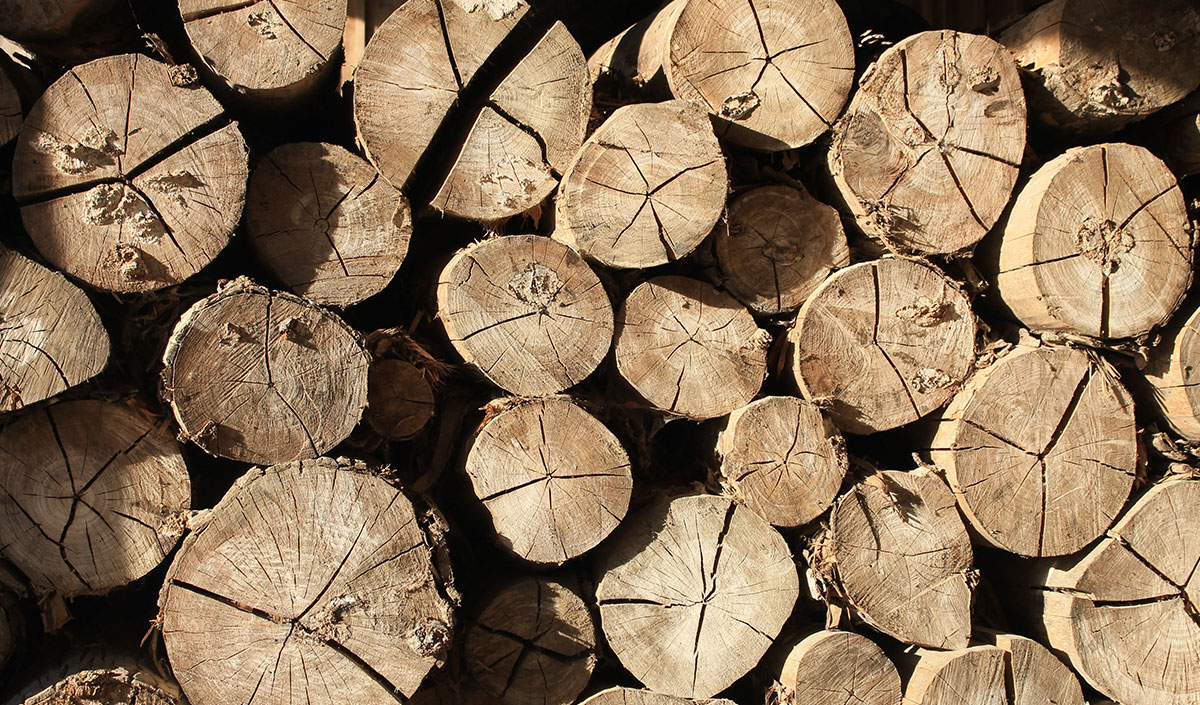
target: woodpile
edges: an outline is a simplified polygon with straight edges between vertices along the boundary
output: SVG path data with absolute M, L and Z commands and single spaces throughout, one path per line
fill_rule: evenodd
M 290 705 L 847 705 L 1197 705 L 1200 694 L 1200 295 L 1193 286 L 1200 163 L 1200 11 L 1188 0 L 1006 0 L 994 3 L 911 0 L 625 0 L 604 4 L 535 0 L 0 0 L 0 162 L 0 327 L 0 701 L 32 705 Z

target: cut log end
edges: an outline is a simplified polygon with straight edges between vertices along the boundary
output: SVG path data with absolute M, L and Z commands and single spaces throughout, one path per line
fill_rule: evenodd
M 1005 705 L 1009 702 L 1006 690 L 1006 653 L 1002 650 L 990 645 L 979 645 L 948 651 L 935 651 L 919 648 L 913 655 L 916 664 L 906 683 L 903 705 Z
M 512 393 L 535 396 L 558 393 L 579 383 L 594 371 L 608 351 L 613 336 L 613 310 L 601 281 L 579 254 L 553 239 L 532 235 L 515 235 L 495 238 L 471 246 L 457 253 L 443 270 L 437 286 L 438 314 L 452 343 L 463 359 L 500 387 Z
M 1200 309 L 1186 316 L 1181 324 L 1173 324 L 1164 334 L 1158 345 L 1151 350 L 1145 370 L 1145 376 L 1152 390 L 1152 399 L 1162 417 L 1171 429 L 1189 441 L 1200 442 Z
M 507 705 L 570 705 L 584 688 L 591 677 L 596 660 L 596 628 L 587 606 L 579 596 L 561 584 L 538 578 L 527 578 L 505 588 L 487 603 L 479 617 L 468 631 L 465 644 L 467 670 L 483 689 Z
M 579 705 L 735 705 L 732 701 L 721 699 L 696 699 L 672 696 L 650 691 L 621 687 L 617 687 L 604 690 L 582 701 Z
M 1077 676 L 1056 656 L 1043 645 L 1031 639 L 1019 635 L 985 631 L 981 632 L 981 639 L 984 643 L 998 647 L 1006 653 L 1009 687 L 1011 691 L 1008 702 L 1014 705 L 1040 705 L 1053 702 L 1057 705 L 1085 705 L 1082 689 Z
M 86 703 L 94 705 L 184 705 L 185 701 L 175 684 L 168 682 L 148 671 L 118 667 L 109 669 L 91 669 L 72 674 L 44 690 L 24 700 L 20 705 L 58 705 L 66 703 Z
M 615 351 L 617 371 L 645 400 L 655 407 L 687 418 L 702 419 L 722 416 L 749 403 L 759 391 L 766 373 L 766 352 L 771 336 L 759 328 L 748 311 L 729 295 L 697 280 L 679 276 L 669 275 L 655 278 L 636 287 L 618 312 Z
M 852 632 L 822 630 L 808 635 L 788 649 L 781 671 L 777 675 L 776 693 L 782 705 L 844 705 L 848 702 L 864 705 L 901 705 L 901 679 L 895 665 L 873 641 Z
M 260 260 L 293 291 L 319 304 L 343 307 L 355 304 L 381 291 L 389 283 L 404 261 L 412 231 L 412 218 L 406 198 L 379 176 L 370 164 L 341 147 L 322 143 L 298 143 L 280 146 L 267 155 L 251 176 L 246 214 L 247 228 L 251 244 Z
M 372 361 L 368 371 L 368 404 L 364 417 L 375 431 L 386 438 L 396 440 L 411 438 L 422 430 L 435 413 L 435 399 L 433 391 L 423 373 L 410 363 L 395 358 Z
M 361 418 L 368 392 L 368 357 L 357 334 L 337 316 L 297 296 L 265 289 L 242 277 L 192 306 L 176 325 L 164 354 L 163 391 L 185 436 L 210 454 L 253 463 L 283 462 L 322 455 L 347 437 Z
M 128 406 L 98 401 L 74 401 L 26 411 L 0 432 L 4 460 L 0 465 L 0 519 L 13 530 L 2 554 L 25 573 L 39 593 L 54 592 L 67 597 L 86 594 L 102 594 L 140 578 L 160 564 L 181 537 L 192 498 L 189 477 L 177 442 L 157 429 L 148 414 Z

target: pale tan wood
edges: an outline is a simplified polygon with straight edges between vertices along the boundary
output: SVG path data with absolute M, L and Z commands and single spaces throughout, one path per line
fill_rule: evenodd
M 979 645 L 951 651 L 915 650 L 910 656 L 914 666 L 905 684 L 903 705 L 1009 705 L 1006 689 L 1006 657 L 1004 651 L 993 646 Z
M 1057 657 L 1044 646 L 1033 640 L 1020 635 L 981 630 L 977 637 L 984 643 L 998 647 L 1006 653 L 1009 689 L 1008 705 L 1044 705 L 1049 702 L 1058 705 L 1085 705 L 1081 687 L 1077 676 Z
M 110 354 L 109 337 L 92 303 L 84 293 L 60 274 L 12 251 L 1 251 L 0 256 L 0 387 L 4 388 L 0 402 L 0 412 L 11 411 L 50 397 L 93 377 L 106 367 Z
M 910 423 L 945 404 L 974 369 L 976 323 L 968 299 L 957 285 L 933 265 L 903 258 L 885 258 L 877 261 L 860 263 L 837 272 L 821 284 L 802 307 L 789 334 L 791 371 L 804 397 L 827 407 L 827 412 L 839 427 L 850 433 L 873 433 Z
M 619 441 L 601 422 L 566 397 L 533 400 L 509 400 L 501 404 L 501 410 L 485 422 L 472 441 L 466 460 L 466 470 L 475 496 L 481 500 L 503 547 L 525 560 L 536 563 L 559 564 L 586 553 L 607 537 L 624 518 L 630 502 L 633 484 L 629 457 Z
M 442 664 L 454 623 L 453 606 L 446 596 L 448 575 L 439 574 L 441 541 L 428 524 L 430 519 L 403 491 L 382 479 L 379 472 L 359 462 L 321 458 L 248 471 L 185 540 L 166 577 L 159 604 L 163 638 L 175 675 L 192 705 L 312 703 L 316 705 L 393 702 L 396 694 L 411 696 L 431 668 Z
M 766 350 L 770 343 L 770 334 L 758 327 L 750 313 L 729 295 L 702 281 L 668 274 L 640 284 L 628 296 L 616 316 L 615 357 L 617 371 L 650 405 L 677 415 L 695 419 L 716 418 L 748 404 L 760 390 L 766 371 Z
M 728 181 L 724 159 L 707 114 L 690 102 L 678 100 L 661 103 L 624 106 L 613 113 L 589 138 L 566 169 L 556 197 L 556 216 L 554 237 L 578 249 L 584 256 L 614 268 L 646 268 L 676 260 L 693 251 L 710 233 L 724 210 Z
M 787 647 L 785 660 L 776 676 L 776 692 L 780 705 L 844 705 L 851 702 L 860 705 L 900 705 L 902 692 L 900 676 L 895 665 L 872 640 L 852 632 L 833 630 L 817 630 Z
M 824 559 L 835 572 L 834 581 L 844 601 L 858 613 L 865 622 L 905 643 L 936 649 L 960 649 L 966 647 L 971 631 L 970 609 L 973 583 L 972 569 L 973 555 L 969 537 L 955 505 L 954 497 L 944 482 L 928 468 L 908 472 L 882 471 L 857 484 L 834 504 Z
M 974 375 L 939 417 L 929 453 L 954 492 L 963 515 L 983 544 L 1026 556 L 1058 556 L 1076 552 L 1101 535 L 1111 525 L 1126 502 L 1138 470 L 1139 454 L 1133 403 L 1113 368 L 1093 354 L 1067 347 L 1021 345 Z
M 1200 85 L 1200 9 L 1186 0 L 1166 0 L 1149 4 L 1135 0 L 1118 0 L 1096 3 L 1085 0 L 1051 0 L 1005 30 L 999 37 L 1027 74 L 1031 112 L 1045 127 L 1075 135 L 1094 136 L 1110 133 L 1179 100 Z
M 206 68 L 235 92 L 261 102 L 291 101 L 300 98 L 312 97 L 337 63 L 347 16 L 347 0 L 177 0 L 188 40 Z
M 800 184 L 793 186 L 772 185 L 755 188 L 740 195 L 729 204 L 728 227 L 714 230 L 713 251 L 723 279 L 721 284 L 755 312 L 774 315 L 796 311 L 832 270 L 850 265 L 850 256 L 845 234 L 837 210 L 814 199 Z
M 802 147 L 822 135 L 839 115 L 851 91 L 854 73 L 854 47 L 847 22 L 836 2 L 829 0 L 784 0 L 749 2 L 738 0 L 676 0 L 601 47 L 588 61 L 594 79 L 612 78 L 635 87 L 647 86 L 661 98 L 666 88 L 674 97 L 701 102 L 714 117 L 718 134 L 743 147 L 771 151 Z
M 0 145 L 6 144 L 17 136 L 21 129 L 23 121 L 23 112 L 19 92 L 2 66 L 0 66 Z
M 848 469 L 848 461 L 842 436 L 812 403 L 794 397 L 770 396 L 755 401 L 730 413 L 718 437 L 716 448 L 720 460 L 720 478 L 735 500 L 747 506 L 774 526 L 797 527 L 813 521 L 833 503 Z
M 169 66 L 142 56 L 129 54 L 103 58 L 71 69 L 45 92 L 30 112 L 17 143 L 12 192 L 21 205 L 21 217 L 37 249 L 54 267 L 98 289 L 120 292 L 145 292 L 178 283 L 208 264 L 225 246 L 242 216 L 248 172 L 246 145 L 236 125 L 230 122 L 215 99 L 199 85 L 174 85 Z
M 84 670 L 70 675 L 42 691 L 23 700 L 19 705 L 187 705 L 178 686 L 147 669 L 119 667 Z
M 650 691 L 621 687 L 615 687 L 601 691 L 582 701 L 579 705 L 734 705 L 733 701 L 722 699 L 694 699 L 661 694 Z
M 289 289 L 319 304 L 341 307 L 353 305 L 381 291 L 392 279 L 404 260 L 412 232 L 412 219 L 408 201 L 367 162 L 339 146 L 323 143 L 292 143 L 273 149 L 254 170 L 249 183 L 246 212 L 247 233 L 257 256 Z
M 465 361 L 498 386 L 515 394 L 538 396 L 557 393 L 577 384 L 593 372 L 607 353 L 613 336 L 613 308 L 597 275 L 576 251 L 550 238 L 533 235 L 513 235 L 484 240 L 459 251 L 443 269 L 437 287 L 438 314 L 452 344 Z
M 283 462 L 322 455 L 348 436 L 360 419 L 367 402 L 369 358 L 358 335 L 336 315 L 300 297 L 258 286 L 243 277 L 229 283 L 188 309 L 174 327 L 164 354 L 163 397 L 171 408 L 184 436 L 211 454 L 251 463 Z
M 652 691 L 680 697 L 707 698 L 725 689 L 757 664 L 790 615 L 799 593 L 799 579 L 789 549 L 779 533 L 750 510 L 721 497 L 700 495 L 658 500 L 628 519 L 612 539 L 597 565 L 599 580 L 596 590 L 604 636 L 621 664 Z
M 1200 699 L 1200 679 L 1194 666 L 1200 655 L 1200 623 L 1197 618 L 1200 589 L 1200 523 L 1193 508 L 1200 504 L 1200 481 L 1174 480 L 1154 485 L 1124 514 L 1103 540 L 1085 552 L 1045 565 L 1035 574 L 1031 616 L 1044 632 L 1049 647 L 1064 655 L 1074 670 L 1092 687 L 1114 700 L 1131 705 L 1183 705 Z
M 368 370 L 368 385 L 367 408 L 363 416 L 375 431 L 386 438 L 397 440 L 410 438 L 423 429 L 435 413 L 435 397 L 429 382 L 418 368 L 406 361 L 395 359 L 378 359 L 372 361 Z
M 997 222 L 1011 196 L 1025 148 L 1026 110 L 1019 76 L 1010 54 L 1001 45 L 987 37 L 945 30 L 911 35 L 885 51 L 865 77 L 845 116 L 837 125 L 827 162 L 835 184 L 863 230 L 900 250 L 928 254 L 947 254 L 971 249 Z
M 64 402 L 23 412 L 0 432 L 0 520 L 6 528 L 1 553 L 27 576 L 38 593 L 54 592 L 65 597 L 87 594 L 102 594 L 136 580 L 157 567 L 183 534 L 184 518 L 191 505 L 191 484 L 179 445 L 162 427 L 162 422 L 136 406 L 89 400 Z
M 1192 442 L 1200 441 L 1200 388 L 1197 384 L 1200 373 L 1200 308 L 1183 313 L 1180 317 L 1182 322 L 1178 322 L 1165 329 L 1159 342 L 1150 349 L 1146 365 L 1143 371 L 1152 391 L 1151 397 L 1161 417 L 1173 431 Z
M 444 158 L 454 162 L 433 190 L 432 206 L 448 214 L 483 221 L 498 221 L 533 208 L 554 190 L 558 178 L 583 140 L 592 104 L 585 57 L 563 24 L 556 22 L 514 66 L 484 66 L 487 58 L 529 10 L 524 2 L 472 2 L 452 0 L 416 0 L 404 3 L 380 25 L 368 43 L 355 74 L 354 114 L 361 142 L 383 176 L 397 187 L 409 188 L 419 161 Z M 465 135 L 450 136 L 461 141 L 445 146 L 452 154 L 425 156 L 442 123 L 469 125 Z M 458 99 L 477 88 L 478 75 L 502 77 L 480 105 L 459 104 Z
M 1001 298 L 1021 321 L 1035 331 L 1056 331 L 1102 338 L 1138 337 L 1165 322 L 1180 303 L 1191 280 L 1194 234 L 1176 178 L 1158 158 L 1143 148 L 1121 143 L 1107 143 L 1071 149 L 1042 166 L 1022 189 L 1003 230 L 996 281 Z
M 488 601 L 466 634 L 465 655 L 467 672 L 489 693 L 508 705 L 570 705 L 588 683 L 596 663 L 596 627 L 588 608 L 580 596 L 562 584 L 541 578 L 529 577 L 508 585 Z

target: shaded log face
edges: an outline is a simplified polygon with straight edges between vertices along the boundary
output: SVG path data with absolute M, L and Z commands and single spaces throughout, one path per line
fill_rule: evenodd
M 5 529 L 5 544 L 0 552 L 28 576 L 37 591 L 63 595 L 102 594 L 139 578 L 157 566 L 174 547 L 184 531 L 184 516 L 191 505 L 191 483 L 177 442 L 155 427 L 153 417 L 131 406 L 98 401 L 73 401 L 27 410 L 0 431 L 0 521 Z
M 605 639 L 622 664 L 645 685 L 658 692 L 682 697 L 711 698 L 750 670 L 764 654 L 790 614 L 799 593 L 799 579 L 788 548 L 778 532 L 752 512 L 721 497 L 693 496 L 660 501 L 631 517 L 614 537 L 598 564 L 600 578 L 596 591 Z M 664 583 L 663 574 L 675 577 Z
M 368 371 L 368 407 L 364 414 L 365 419 L 378 434 L 390 439 L 407 439 L 418 433 L 432 417 L 435 411 L 435 400 L 433 390 L 421 371 L 408 362 L 394 359 L 383 359 L 372 361 Z
M 867 75 L 835 133 L 828 164 L 837 186 L 863 230 L 904 251 L 941 255 L 971 248 L 995 225 L 1010 198 L 1023 156 L 1026 130 L 1026 109 L 1018 73 L 1006 49 L 988 37 L 945 31 L 916 34 L 887 49 Z
M 1182 194 L 1171 171 L 1146 149 L 1118 142 L 1073 148 L 1042 166 L 1019 193 L 1003 232 L 996 283 L 1003 301 L 1021 321 L 1035 331 L 1056 331 L 1107 339 L 1143 336 L 1166 320 L 1179 305 L 1190 282 L 1193 258 L 1193 233 Z
M 0 67 L 0 145 L 5 144 L 17 136 L 22 126 L 23 116 L 20 97 L 16 88 L 4 70 Z
M 1153 390 L 1152 399 L 1158 410 L 1171 429 L 1189 441 L 1200 441 L 1200 311 L 1191 311 L 1181 323 L 1175 324 L 1165 331 L 1158 345 L 1151 350 L 1145 370 L 1146 378 Z
M 98 289 L 119 292 L 146 292 L 179 283 L 206 265 L 224 248 L 240 219 L 246 195 L 247 149 L 242 136 L 214 98 L 197 83 L 184 81 L 174 68 L 137 54 L 107 57 L 73 68 L 46 91 L 30 112 L 17 143 L 12 192 L 21 205 L 22 220 L 39 252 L 56 268 Z
M 368 357 L 357 334 L 337 316 L 301 298 L 260 287 L 242 277 L 191 307 L 177 324 L 164 354 L 163 394 L 184 434 L 208 453 L 246 462 L 269 463 L 316 457 L 345 439 L 357 424 L 366 405 Z
M 189 700 L 197 705 L 223 705 L 230 702 L 343 704 L 393 701 L 395 692 L 411 696 L 430 669 L 440 663 L 455 619 L 432 558 L 437 547 L 424 528 L 425 519 L 404 494 L 358 463 L 321 458 L 252 471 L 239 480 L 202 525 L 186 539 L 171 567 L 160 598 L 162 632 L 175 674 Z

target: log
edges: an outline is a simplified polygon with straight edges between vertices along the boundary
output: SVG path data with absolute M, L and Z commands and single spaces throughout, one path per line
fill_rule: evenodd
M 514 394 L 539 396 L 557 393 L 575 385 L 592 373 L 607 353 L 613 336 L 613 308 L 597 275 L 577 253 L 553 239 L 533 235 L 516 235 L 489 239 L 458 251 L 442 271 L 437 286 L 438 315 L 454 348 L 466 362 L 498 386 Z
M 474 495 L 481 501 L 503 548 L 528 562 L 557 565 L 588 552 L 607 537 L 624 518 L 631 498 L 633 484 L 629 457 L 619 441 L 601 422 L 566 397 L 533 400 L 509 400 L 499 405 L 502 410 L 489 417 L 473 439 L 465 462 Z
M 0 564 L 0 669 L 10 662 L 13 656 L 24 654 L 29 643 L 26 613 L 21 601 L 28 596 L 25 580 L 17 575 L 15 569 L 6 564 Z
M 369 163 L 339 146 L 323 143 L 292 143 L 273 149 L 255 169 L 249 183 L 246 212 L 247 233 L 256 256 L 292 291 L 322 305 L 345 307 L 359 302 L 383 290 L 398 271 L 407 252 L 412 231 L 410 206 L 400 192 L 383 180 Z
M 1114 521 L 1127 500 L 1140 464 L 1133 401 L 1120 383 L 1114 369 L 1096 356 L 1073 348 L 1022 345 L 973 376 L 939 417 L 929 455 L 944 474 L 976 539 L 987 545 L 1024 556 L 1055 556 L 1075 553 L 1101 535 Z
M 650 691 L 621 687 L 615 687 L 601 691 L 582 701 L 579 705 L 735 705 L 732 701 L 724 699 L 693 699 L 661 694 Z
M 592 104 L 583 52 L 560 22 L 538 35 L 522 21 L 529 7 L 523 2 L 448 2 L 444 0 L 419 0 L 406 2 L 380 25 L 365 50 L 355 74 L 354 115 L 360 138 L 369 158 L 389 182 L 407 192 L 420 207 L 426 199 L 413 194 L 415 188 L 432 193 L 431 206 L 449 215 L 484 221 L 499 221 L 530 209 L 548 196 L 583 140 Z
M 241 3 L 222 0 L 178 0 L 179 11 L 188 40 L 202 67 L 217 81 L 255 105 L 279 107 L 307 98 L 315 98 L 340 62 L 341 41 L 347 17 L 347 0 L 247 0 Z
M 99 374 L 107 365 L 110 354 L 110 339 L 92 303 L 84 293 L 60 274 L 12 251 L 2 251 L 0 255 L 0 308 L 3 324 L 0 328 L 0 383 L 3 387 L 3 395 L 0 399 L 0 412 L 12 411 L 56 395 Z
M 112 668 L 89 669 L 74 673 L 22 701 L 20 705 L 184 705 L 186 701 L 182 696 L 177 685 L 146 669 L 120 666 Z
M 965 649 L 971 632 L 970 612 L 974 579 L 972 546 L 948 486 L 928 468 L 909 472 L 883 471 L 874 474 L 857 484 L 834 504 L 828 533 L 819 549 L 816 570 L 828 576 L 837 594 L 865 623 L 905 643 L 936 649 Z
M 1185 97 L 1200 84 L 1200 40 L 1196 29 L 1200 22 L 1200 10 L 1186 0 L 1167 0 L 1149 5 L 1133 0 L 1095 4 L 1084 0 L 1053 0 L 1027 15 L 1000 34 L 1000 41 L 1014 54 L 1025 75 L 1031 113 L 1045 128 L 1076 138 L 1101 136 L 1115 131 Z
M 0 520 L 6 528 L 6 541 L 0 552 L 29 578 L 35 591 L 68 597 L 105 593 L 142 577 L 159 565 L 180 539 L 191 502 L 191 485 L 180 447 L 151 416 L 137 406 L 93 400 L 63 402 L 21 413 L 0 431 Z
M 1033 589 L 1026 593 L 1026 605 L 1041 636 L 1052 649 L 1065 656 L 1072 668 L 1092 687 L 1116 701 L 1133 705 L 1182 705 L 1200 699 L 1200 678 L 1190 664 L 1193 660 L 1179 655 L 1200 653 L 1200 623 L 1196 620 L 1200 579 L 1195 567 L 1200 560 L 1200 522 L 1191 508 L 1200 504 L 1200 481 L 1175 479 L 1152 486 L 1123 516 L 1099 543 L 1081 553 L 1038 566 L 1031 580 Z
M 1194 232 L 1174 176 L 1160 160 L 1144 148 L 1117 142 L 1071 149 L 1041 167 L 1018 194 L 1000 240 L 997 285 L 1001 298 L 1021 322 L 1036 331 L 1053 331 L 1106 339 L 1142 336 L 1166 321 L 1181 302 L 1191 279 Z
M 718 436 L 716 451 L 721 460 L 719 470 L 720 480 L 736 501 L 745 505 L 771 524 L 780 527 L 798 527 L 813 521 L 833 503 L 848 469 L 848 461 L 842 436 L 812 403 L 793 397 L 769 396 L 757 400 L 731 413 Z
M 175 325 L 163 356 L 163 396 L 180 426 L 183 436 L 210 454 L 251 463 L 283 462 L 322 455 L 347 437 L 359 421 L 367 401 L 368 356 L 357 333 L 335 315 L 302 298 L 261 287 L 243 277 L 228 283 L 189 308 Z
M 24 112 L 22 108 L 20 93 L 5 70 L 10 63 L 0 60 L 0 145 L 6 144 L 19 134 L 23 121 Z
M 758 328 L 751 314 L 731 296 L 701 281 L 669 274 L 643 282 L 631 292 L 617 314 L 614 352 L 617 371 L 649 405 L 679 416 L 695 419 L 718 418 L 748 404 L 758 393 L 766 373 L 766 350 L 770 343 L 770 333 Z
M 708 698 L 728 687 L 758 663 L 791 613 L 799 593 L 799 579 L 789 550 L 781 534 L 752 512 L 724 498 L 698 495 L 657 500 L 630 518 L 614 536 L 597 564 L 599 578 L 596 590 L 603 633 L 612 652 L 633 676 L 655 692 L 679 697 Z
M 431 518 L 402 491 L 360 462 L 322 458 L 251 470 L 241 478 L 185 540 L 169 570 L 159 600 L 163 638 L 174 673 L 192 705 L 224 705 L 231 702 L 341 704 L 394 701 L 396 694 L 411 696 L 430 669 L 442 663 L 454 623 L 453 605 L 446 595 L 448 575 L 438 574 L 440 543 L 427 525 Z
M 0 35 L 20 43 L 25 48 L 35 53 L 38 58 L 67 65 L 73 65 L 125 50 L 138 43 L 139 34 L 131 7 L 126 0 L 0 0 Z
M 224 248 L 241 218 L 248 173 L 246 145 L 236 125 L 223 113 L 220 104 L 203 88 L 186 82 L 174 68 L 142 56 L 130 54 L 103 58 L 74 68 L 48 88 L 31 111 L 17 141 L 12 193 L 21 205 L 21 218 L 38 251 L 56 268 L 100 290 L 119 292 L 146 292 L 179 283 L 209 263 Z
M 757 150 L 776 151 L 805 146 L 827 131 L 842 110 L 853 86 L 854 71 L 854 45 L 845 17 L 834 0 L 794 0 L 756 4 L 730 0 L 710 2 L 676 0 L 601 46 L 588 61 L 593 80 L 615 80 L 624 90 L 638 89 L 657 100 L 672 96 L 702 103 L 713 116 L 718 135 L 737 145 Z
M 503 588 L 487 602 L 478 618 L 466 633 L 465 654 L 467 672 L 489 693 L 509 705 L 570 705 L 589 682 L 596 662 L 596 628 L 587 606 L 577 594 L 562 584 L 539 578 L 524 578 Z
M 1077 676 L 1057 657 L 1044 646 L 1033 640 L 1020 635 L 981 630 L 977 636 L 982 643 L 1000 648 L 1006 654 L 1007 676 L 1009 692 L 1008 705 L 1043 705 L 1050 702 L 1059 705 L 1085 705 L 1081 687 Z
M 421 431 L 435 413 L 435 398 L 432 388 L 420 370 L 408 362 L 396 359 L 380 359 L 372 361 L 368 370 L 367 406 L 363 417 L 379 435 L 392 440 L 401 440 L 411 438 Z
M 1178 321 L 1164 330 L 1158 343 L 1149 350 L 1146 366 L 1143 371 L 1152 393 L 1150 398 L 1159 415 L 1171 430 L 1190 442 L 1200 442 L 1200 389 L 1197 384 L 1200 373 L 1200 337 L 1200 308 L 1182 312 Z
M 885 51 L 865 77 L 844 118 L 836 126 L 827 164 L 836 186 L 862 230 L 900 251 L 924 254 L 947 254 L 968 251 L 996 224 L 1010 198 L 1025 150 L 1026 110 L 1018 72 L 1005 48 L 988 37 L 945 30 L 912 35 Z
M 776 682 L 772 692 L 780 705 L 844 705 L 851 702 L 861 705 L 900 705 L 902 692 L 900 676 L 895 665 L 874 642 L 863 636 L 850 632 L 834 630 L 818 630 L 785 647 L 786 656 L 781 667 L 775 672 Z
M 1009 705 L 1006 688 L 1006 656 L 1004 651 L 993 646 L 979 645 L 948 651 L 918 649 L 908 656 L 912 662 L 912 670 L 906 681 L 903 701 L 904 705 Z
M 722 276 L 722 285 L 744 304 L 756 312 L 768 315 L 777 315 L 796 311 L 816 288 L 833 270 L 850 265 L 850 256 L 845 234 L 837 211 L 813 198 L 799 185 L 791 186 L 762 186 L 743 193 L 730 203 L 728 211 L 728 228 L 715 229 L 712 248 Z
M 789 334 L 791 371 L 803 397 L 824 406 L 835 423 L 845 432 L 864 434 L 895 428 L 916 420 L 947 403 L 974 368 L 976 323 L 968 300 L 957 284 L 932 265 L 902 258 L 889 258 L 860 263 L 839 271 L 824 281 L 803 305 Z
M 724 159 L 707 115 L 696 106 L 683 100 L 626 106 L 613 113 L 589 138 L 566 169 L 556 199 L 554 237 L 574 247 L 586 257 L 613 268 L 646 268 L 674 261 L 692 252 L 710 233 L 724 210 L 728 183 Z

